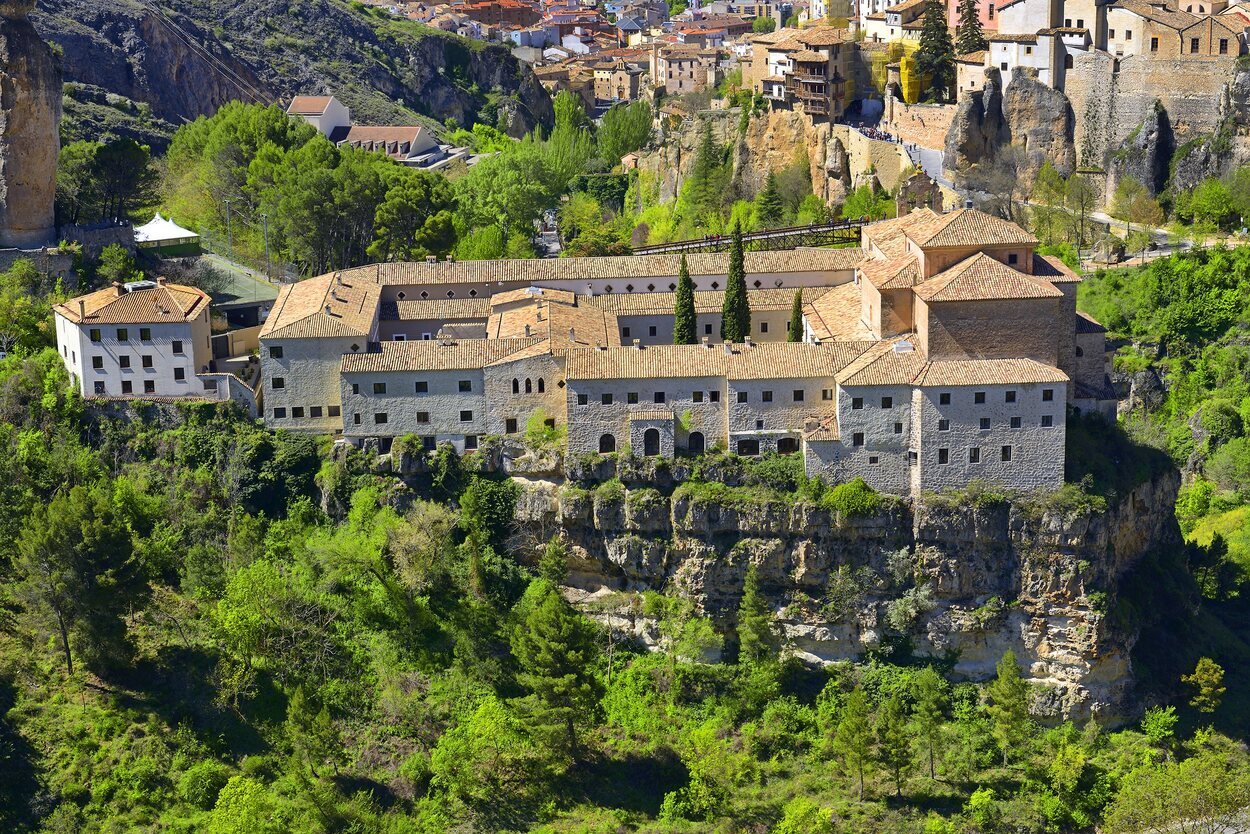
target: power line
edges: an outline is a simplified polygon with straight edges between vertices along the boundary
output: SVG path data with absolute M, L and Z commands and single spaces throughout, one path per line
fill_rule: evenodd
M 257 103 L 268 104 L 272 101 L 271 97 L 259 91 L 208 50 L 153 3 L 148 0 L 140 0 L 146 9 L 154 13 L 157 17 L 177 39 L 195 53 L 207 61 L 209 66 L 246 97 Z

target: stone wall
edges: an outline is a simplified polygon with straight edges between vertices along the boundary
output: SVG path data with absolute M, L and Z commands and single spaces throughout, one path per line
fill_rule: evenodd
M 944 149 L 945 139 L 957 111 L 957 105 L 952 104 L 944 105 L 920 104 L 910 105 L 888 94 L 885 98 L 881 128 L 897 136 L 906 142 L 914 143 L 926 148 Z
M 0 249 L 0 271 L 8 271 L 18 260 L 32 260 L 38 272 L 61 279 L 64 289 L 73 290 L 78 286 L 78 277 L 74 269 L 74 255 L 56 248 L 39 248 L 37 249 Z
M 98 258 L 102 250 L 109 245 L 120 245 L 133 254 L 136 249 L 133 224 L 129 223 L 110 223 L 86 225 L 74 225 L 62 226 L 59 230 L 59 236 L 63 240 L 81 244 L 84 257 L 91 259 Z

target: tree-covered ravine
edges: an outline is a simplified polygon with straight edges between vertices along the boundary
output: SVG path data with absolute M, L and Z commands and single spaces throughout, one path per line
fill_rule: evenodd
M 1043 500 L 1051 510 L 1098 513 L 1122 500 L 1135 478 L 1175 466 L 1185 474 L 1176 516 L 1187 543 L 1155 548 L 1125 575 L 1106 616 L 1137 626 L 1133 710 L 1114 726 L 1063 721 L 1035 709 L 1043 695 L 1010 652 L 978 683 L 956 676 L 957 657 L 917 653 L 903 628 L 854 660 L 821 666 L 796 660 L 775 620 L 779 602 L 752 567 L 728 616 L 709 617 L 674 586 L 635 594 L 638 613 L 657 625 L 650 646 L 606 626 L 602 611 L 570 594 L 571 547 L 560 529 L 520 534 L 514 520 L 523 488 L 478 453 L 459 458 L 446 448 L 406 470 L 371 453 L 331 446 L 330 439 L 275 432 L 218 405 L 87 404 L 72 393 L 52 340 L 49 304 L 61 295 L 24 264 L 0 276 L 0 329 L 10 337 L 0 379 L 0 831 L 410 832 L 939 832 L 1216 831 L 1250 801 L 1246 591 L 1247 421 L 1250 415 L 1245 338 L 1250 249 L 1200 251 L 1087 279 L 1080 301 L 1121 339 L 1115 362 L 1132 407 L 1119 430 L 1071 423 L 1072 484 Z M 761 501 L 808 505 L 843 518 L 872 514 L 895 500 L 858 483 L 826 485 L 803 478 L 795 459 L 708 456 L 675 495 L 732 506 Z M 933 499 L 984 507 L 1005 497 L 975 488 Z M 536 425 L 524 441 L 544 455 L 558 438 Z M 813 604 L 835 606 L 854 589 L 832 583 Z M 889 621 L 922 602 L 918 591 L 890 609 Z M 578 486 L 610 498 L 619 480 Z M 732 487 L 710 477 L 731 468 L 739 475 Z

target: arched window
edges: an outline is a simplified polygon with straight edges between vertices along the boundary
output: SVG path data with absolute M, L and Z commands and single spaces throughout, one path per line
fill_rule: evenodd
M 528 378 L 525 381 L 525 393 L 528 394 L 532 393 L 532 380 Z
M 1069 54 L 1070 55 L 1065 55 L 1064 62 L 1064 69 L 1072 69 L 1074 64 L 1073 63 L 1073 56 Z
M 1083 349 L 1079 346 L 1077 346 L 1075 350 L 1075 354 L 1077 357 L 1081 357 L 1085 354 L 1083 354 Z
M 519 380 L 515 378 L 512 381 L 512 394 L 518 394 L 520 390 L 519 385 Z
M 660 434 L 658 429 L 654 428 L 650 428 L 645 431 L 644 436 L 644 456 L 656 456 L 660 454 Z
M 543 378 L 539 378 L 537 382 L 537 389 L 538 393 L 545 393 L 545 383 Z
M 702 454 L 705 450 L 705 437 L 703 433 L 698 431 L 694 431 L 689 434 L 687 445 L 689 452 L 696 454 Z
M 603 434 L 599 440 L 599 453 L 604 454 L 616 452 L 616 443 L 615 436 L 610 434 Z

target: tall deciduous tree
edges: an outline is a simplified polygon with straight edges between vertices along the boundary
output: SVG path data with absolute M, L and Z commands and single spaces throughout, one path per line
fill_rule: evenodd
M 867 698 L 862 689 L 857 686 L 847 697 L 842 707 L 833 743 L 835 752 L 841 760 L 848 773 L 856 777 L 858 784 L 858 797 L 861 802 L 865 794 L 865 770 L 871 761 L 872 745 L 872 729 Z
M 722 311 L 721 334 L 722 339 L 734 342 L 742 342 L 751 333 L 751 315 L 747 293 L 744 262 L 745 258 L 741 227 L 735 223 L 730 248 L 726 288 Z
M 539 598 L 531 607 L 524 621 L 513 634 L 512 649 L 520 667 L 518 679 L 532 694 L 537 703 L 537 711 L 544 724 L 558 728 L 566 749 L 572 751 L 577 749 L 577 723 L 592 713 L 600 695 L 599 686 L 592 670 L 597 651 L 594 629 L 586 619 L 572 609 L 549 582 L 538 580 L 541 584 L 537 592 Z
M 913 717 L 917 732 L 925 747 L 927 755 L 929 775 L 931 779 L 936 778 L 936 758 L 941 738 L 941 731 L 946 701 L 946 685 L 940 674 L 931 667 L 927 667 L 914 678 L 914 698 Z
M 779 642 L 773 626 L 773 615 L 760 589 L 757 568 L 753 565 L 747 569 L 744 585 L 744 593 L 739 605 L 737 630 L 739 639 L 739 662 L 750 663 L 760 663 L 775 657 L 779 647 Z
M 802 289 L 797 289 L 794 294 L 788 331 L 788 341 L 793 342 L 801 342 L 804 335 Z
M 956 50 L 960 55 L 988 49 L 988 42 L 985 37 L 979 14 L 978 0 L 959 0 L 957 8 L 959 20 L 957 25 L 956 44 Z
M 946 8 L 942 0 L 928 0 L 924 12 L 919 47 L 915 55 L 918 69 L 927 82 L 926 97 L 933 101 L 946 101 L 953 81 L 955 50 L 947 23 Z
M 650 104 L 644 100 L 639 100 L 627 105 L 621 104 L 613 106 L 604 115 L 597 134 L 599 154 L 608 164 L 615 165 L 626 154 L 644 147 L 650 138 L 652 127 L 652 113 Z
M 1005 653 L 997 664 L 996 677 L 988 686 L 986 710 L 992 722 L 992 732 L 1001 749 L 1004 767 L 1008 764 L 1009 752 L 1018 749 L 1028 737 L 1031 723 L 1028 710 L 1028 684 L 1021 676 L 1014 653 L 1010 650 Z
M 697 318 L 694 303 L 694 291 L 692 279 L 690 275 L 685 254 L 681 254 L 675 302 L 674 339 L 674 344 L 695 344 L 697 340 Z

